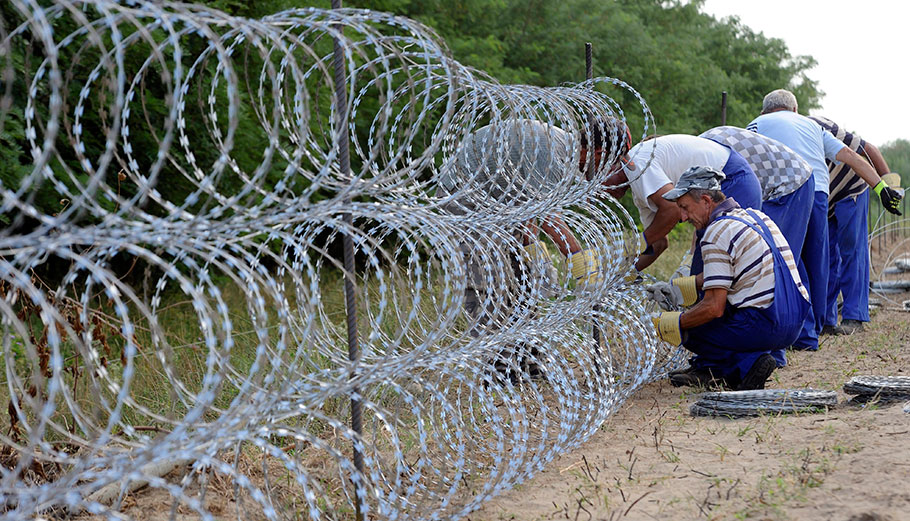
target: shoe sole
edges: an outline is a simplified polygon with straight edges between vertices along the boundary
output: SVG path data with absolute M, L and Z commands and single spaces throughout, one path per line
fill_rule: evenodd
M 764 389 L 765 384 L 770 376 L 777 367 L 777 363 L 771 355 L 765 354 L 758 359 L 737 387 L 737 390 L 755 390 Z

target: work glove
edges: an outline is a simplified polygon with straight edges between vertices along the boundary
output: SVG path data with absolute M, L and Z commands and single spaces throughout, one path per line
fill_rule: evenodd
M 640 272 L 633 265 L 624 277 L 624 281 L 628 284 L 636 284 L 642 282 L 644 279 Z
M 879 196 L 885 210 L 893 214 L 902 215 L 900 208 L 900 204 L 903 197 L 900 192 L 888 186 L 887 181 L 882 180 L 873 189 Z
M 646 290 L 650 298 L 656 302 L 664 311 L 673 311 L 681 308 L 690 306 L 696 302 L 698 296 L 695 281 L 695 276 L 674 278 L 670 283 L 664 282 L 658 282 L 647 287 Z
M 688 276 L 684 277 L 680 277 L 676 278 L 671 281 L 672 285 L 679 289 L 682 297 L 682 305 L 687 307 L 692 305 L 698 300 L 698 294 L 696 284 L 696 276 Z
M 647 286 L 646 290 L 650 299 L 656 302 L 661 309 L 665 311 L 675 311 L 680 309 L 683 305 L 683 296 L 679 287 L 667 282 L 660 281 L 654 284 Z
M 602 282 L 601 266 L 597 255 L 594 250 L 587 249 L 578 252 L 569 256 L 568 260 L 571 273 L 576 280 L 576 288 L 583 290 L 591 288 Z
M 672 312 L 664 312 L 652 317 L 653 323 L 658 337 L 662 340 L 676 346 L 682 344 L 682 333 L 680 325 L 680 320 L 681 312 L 676 311 Z
M 541 276 L 543 297 L 547 298 L 552 297 L 558 280 L 558 273 L 556 268 L 552 262 L 552 258 L 546 245 L 543 241 L 537 240 L 523 247 L 526 260 L 532 271 L 536 275 Z

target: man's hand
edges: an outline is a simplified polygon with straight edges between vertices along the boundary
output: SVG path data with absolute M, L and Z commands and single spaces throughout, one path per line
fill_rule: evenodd
M 553 295 L 558 278 L 558 273 L 552 262 L 552 258 L 546 245 L 543 241 L 537 240 L 523 247 L 528 265 L 532 271 L 536 274 L 542 275 L 542 288 L 544 297 L 551 297 Z
M 884 208 L 892 214 L 901 215 L 900 206 L 903 196 L 896 190 L 889 187 L 885 181 L 881 181 L 874 187 L 874 191 L 879 195 Z
M 602 282 L 601 265 L 597 255 L 594 250 L 583 250 L 571 255 L 568 259 L 571 272 L 577 283 L 576 287 L 583 290 L 591 288 Z
M 655 301 L 662 310 L 667 311 L 675 311 L 680 309 L 683 305 L 683 296 L 680 288 L 670 283 L 661 281 L 646 287 L 646 290 L 650 299 Z
M 682 333 L 680 325 L 680 318 L 681 312 L 665 312 L 652 318 L 656 331 L 657 335 L 660 339 L 673 345 L 680 345 L 682 342 Z
M 671 284 L 679 289 L 682 297 L 682 305 L 687 307 L 692 305 L 697 301 L 698 295 L 696 281 L 696 276 L 689 275 L 691 276 L 679 277 L 672 280 Z

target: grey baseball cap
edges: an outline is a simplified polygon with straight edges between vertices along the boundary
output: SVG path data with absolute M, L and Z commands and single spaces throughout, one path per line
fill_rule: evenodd
M 694 166 L 686 170 L 679 179 L 674 188 L 663 195 L 663 198 L 670 201 L 675 201 L 693 189 L 717 190 L 721 190 L 721 182 L 726 177 L 724 173 L 714 168 L 706 166 Z

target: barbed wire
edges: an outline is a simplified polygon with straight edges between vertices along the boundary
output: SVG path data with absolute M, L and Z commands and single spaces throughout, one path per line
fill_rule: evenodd
M 628 213 L 600 187 L 620 148 L 625 111 L 605 90 L 630 93 L 639 103 L 646 135 L 654 124 L 645 101 L 629 84 L 607 77 L 555 88 L 504 85 L 454 60 L 438 35 L 414 20 L 365 10 L 294 9 L 253 21 L 197 5 L 144 1 L 12 0 L 0 27 L 3 83 L 0 132 L 21 127 L 31 162 L 20 177 L 2 183 L 0 268 L 5 387 L 0 393 L 9 410 L 0 435 L 0 518 L 17 519 L 66 512 L 120 519 L 136 516 L 125 497 L 141 485 L 153 489 L 163 515 L 170 516 L 346 519 L 356 510 L 371 518 L 458 519 L 589 438 L 636 388 L 679 363 L 682 352 L 654 340 L 642 289 L 626 282 L 639 241 Z M 567 255 L 531 255 L 528 247 L 560 218 L 566 225 L 543 242 L 557 247 L 572 237 L 590 253 L 598 268 L 577 283 Z M 348 359 L 340 285 L 346 276 L 355 282 L 362 354 L 355 364 Z M 608 148 L 589 181 L 582 173 L 582 134 L 592 143 L 597 129 Z M 333 41 L 344 49 L 347 105 L 336 95 L 331 61 Z M 346 273 L 336 244 L 342 235 L 353 239 L 358 269 Z M 348 122 L 352 172 L 339 169 L 341 121 Z M 363 432 L 350 428 L 351 399 L 363 404 Z M 363 470 L 353 460 L 354 449 L 363 456 Z

